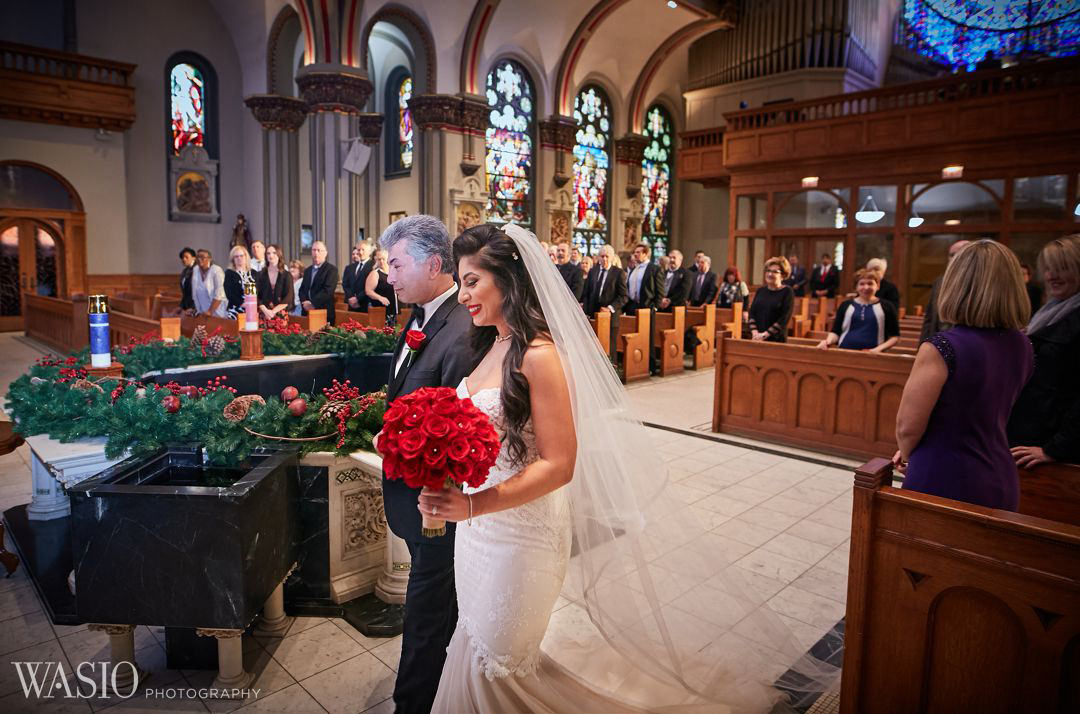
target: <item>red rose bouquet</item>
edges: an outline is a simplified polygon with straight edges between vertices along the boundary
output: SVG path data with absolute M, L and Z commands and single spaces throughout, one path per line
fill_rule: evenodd
M 467 485 L 474 488 L 483 484 L 499 453 L 501 441 L 489 418 L 468 399 L 458 399 L 455 390 L 445 387 L 420 389 L 395 399 L 384 415 L 384 425 L 377 447 L 384 460 L 383 465 L 387 479 L 402 480 L 411 488 L 427 487 L 437 489 Z M 423 535 L 431 537 L 445 534 L 445 521 L 423 516 Z

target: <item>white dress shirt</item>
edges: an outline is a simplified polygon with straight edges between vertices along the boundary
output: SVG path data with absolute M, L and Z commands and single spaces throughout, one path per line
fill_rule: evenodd
M 196 266 L 192 272 L 191 281 L 191 289 L 193 301 L 197 312 L 201 314 L 209 310 L 214 300 L 219 300 L 218 307 L 212 316 L 219 317 L 227 317 L 227 302 L 224 290 L 224 272 L 220 266 L 212 264 L 208 270 L 204 280 L 201 268 Z
M 439 295 L 429 302 L 421 305 L 424 311 L 425 317 L 425 321 L 429 321 L 444 302 L 454 295 L 458 288 L 457 283 L 452 283 L 451 287 L 443 293 Z M 409 349 L 404 346 L 394 368 L 394 375 L 395 377 L 404 363 L 409 353 Z M 417 325 L 415 316 L 405 325 L 405 330 L 416 329 L 420 329 L 422 326 Z
M 641 286 L 647 266 L 644 262 L 638 264 L 630 274 L 628 287 L 631 299 L 635 302 L 639 302 Z

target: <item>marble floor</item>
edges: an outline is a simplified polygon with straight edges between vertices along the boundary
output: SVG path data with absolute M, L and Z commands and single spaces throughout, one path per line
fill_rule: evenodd
M 708 526 L 728 558 L 733 558 L 803 645 L 809 648 L 844 615 L 854 461 L 708 432 L 713 386 L 712 370 L 638 382 L 627 390 L 644 422 L 664 427 L 649 429 L 659 452 L 664 454 L 677 493 Z M 400 637 L 381 640 L 366 638 L 341 619 L 298 618 L 283 639 L 269 640 L 244 637 L 245 667 L 256 675 L 253 687 L 262 689 L 257 699 L 248 703 L 194 699 L 133 699 L 122 701 L 53 700 L 48 704 L 24 698 L 13 661 L 61 661 L 68 670 L 78 662 L 109 658 L 107 635 L 78 628 L 50 624 L 31 583 L 19 569 L 13 577 L 0 580 L 0 712 L 44 711 L 87 712 L 108 708 L 130 712 L 247 711 L 277 712 L 392 713 L 391 693 L 400 650 Z M 142 627 L 136 631 L 136 659 L 151 674 L 147 688 L 209 687 L 212 672 L 166 670 L 162 630 Z M 25 446 L 0 458 L 0 510 L 30 501 L 29 455 Z M 12 333 L 0 334 L 0 390 L 26 370 L 41 353 L 35 345 Z M 574 618 L 554 618 L 554 628 Z

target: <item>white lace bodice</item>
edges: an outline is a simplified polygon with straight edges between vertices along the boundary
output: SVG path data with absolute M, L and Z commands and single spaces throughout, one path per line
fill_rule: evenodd
M 540 648 L 554 602 L 562 586 L 570 553 L 571 530 L 568 494 L 564 487 L 517 507 L 474 518 L 471 525 L 463 521 L 457 525 L 455 564 L 459 609 L 459 626 L 465 628 L 475 651 L 474 665 L 490 679 L 514 674 L 524 676 L 533 672 L 539 662 Z M 465 493 L 476 493 L 506 481 L 538 458 L 530 419 L 522 434 L 528 450 L 521 464 L 512 463 L 504 444 L 484 484 L 477 488 L 465 487 Z M 503 435 L 501 396 L 499 388 L 482 389 L 470 396 L 464 379 L 457 389 L 459 398 L 468 398 L 489 417 L 498 432 Z

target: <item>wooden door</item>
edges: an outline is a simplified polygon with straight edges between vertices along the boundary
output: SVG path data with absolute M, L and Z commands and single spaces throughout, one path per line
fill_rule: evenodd
M 58 268 L 61 263 L 61 240 L 56 230 L 46 223 L 24 218 L 15 218 L 0 223 L 0 331 L 23 330 L 22 292 L 31 292 L 45 296 L 56 296 L 60 295 L 62 275 Z

